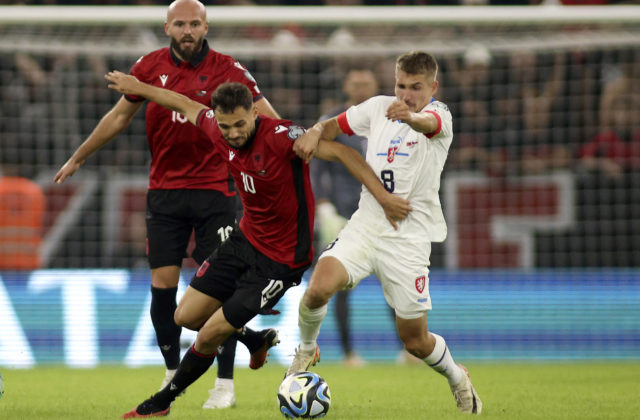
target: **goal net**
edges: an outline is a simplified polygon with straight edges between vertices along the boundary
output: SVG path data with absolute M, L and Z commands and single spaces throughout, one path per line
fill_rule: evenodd
M 434 267 L 486 268 L 531 267 L 624 267 L 640 265 L 640 151 L 640 87 L 640 11 L 638 7 L 459 7 L 208 7 L 211 47 L 238 58 L 251 72 L 269 100 L 283 117 L 310 126 L 323 114 L 345 100 L 341 83 L 346 70 L 353 65 L 368 66 L 376 72 L 382 94 L 393 94 L 395 56 L 416 48 L 434 53 L 440 65 L 438 98 L 448 104 L 454 116 L 455 137 L 442 180 L 442 200 L 450 232 L 444 245 L 435 245 L 431 261 Z M 50 179 L 119 97 L 106 88 L 103 76 L 110 69 L 128 70 L 140 55 L 169 44 L 163 30 L 165 7 L 49 7 L 1 6 L 0 11 L 0 163 L 5 174 L 13 173 L 37 181 L 47 198 L 40 255 L 42 267 L 127 267 L 144 265 L 144 202 L 149 160 L 142 111 L 128 129 L 90 159 L 69 183 L 54 187 Z

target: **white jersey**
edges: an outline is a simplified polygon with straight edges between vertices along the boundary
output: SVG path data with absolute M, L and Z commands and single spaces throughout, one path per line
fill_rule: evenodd
M 350 134 L 349 130 L 368 139 L 366 160 L 388 190 L 408 200 L 413 209 L 407 218 L 398 224 L 399 230 L 395 231 L 386 219 L 382 208 L 367 189 L 363 186 L 358 209 L 351 219 L 354 223 L 362 224 L 377 231 L 381 237 L 398 237 L 409 239 L 415 238 L 419 241 L 442 242 L 446 237 L 447 229 L 438 194 L 441 175 L 453 137 L 451 112 L 444 103 L 433 100 L 420 111 L 435 114 L 438 121 L 438 130 L 427 135 L 414 130 L 407 124 L 397 121 L 391 121 L 385 117 L 386 109 L 397 99 L 392 96 L 376 96 L 358 105 L 351 107 L 337 119 L 342 130 Z

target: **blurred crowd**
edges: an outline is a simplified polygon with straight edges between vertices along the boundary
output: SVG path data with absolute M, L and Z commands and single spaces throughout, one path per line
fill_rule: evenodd
M 440 56 L 440 88 L 436 97 L 449 105 L 454 117 L 455 139 L 444 174 L 471 173 L 500 182 L 526 176 L 537 176 L 562 171 L 571 173 L 576 181 L 576 226 L 565 233 L 539 233 L 536 237 L 536 267 L 575 266 L 640 266 L 640 112 L 640 49 L 633 47 L 545 52 L 521 50 L 497 53 L 480 44 L 470 46 L 464 53 Z M 117 95 L 106 88 L 103 76 L 110 69 L 128 70 L 133 62 L 132 58 L 18 52 L 0 55 L 0 171 L 6 175 L 35 179 L 43 173 L 54 171 L 65 161 L 117 99 Z M 284 117 L 310 126 L 321 116 L 345 101 L 340 86 L 346 70 L 353 63 L 347 58 L 247 58 L 242 59 L 259 83 L 263 91 Z M 97 171 L 103 181 L 114 173 L 146 175 L 149 159 L 141 111 L 128 130 L 87 161 L 84 171 Z M 382 94 L 393 94 L 392 56 L 358 60 L 375 70 Z M 97 226 L 103 225 L 100 202 L 96 201 L 82 223 Z M 90 235 L 92 243 L 100 243 L 101 229 L 95 228 L 75 234 L 76 242 Z M 443 265 L 443 249 L 434 249 L 432 265 Z M 126 250 L 126 258 L 108 264 L 129 265 L 136 261 Z M 50 264 L 61 267 L 69 264 L 64 255 Z M 96 265 L 95 259 L 79 264 Z M 92 247 L 79 247 L 85 252 Z

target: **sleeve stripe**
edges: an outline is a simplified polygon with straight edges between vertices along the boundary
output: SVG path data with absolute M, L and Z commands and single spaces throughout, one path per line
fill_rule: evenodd
M 256 102 L 263 98 L 264 98 L 264 94 L 261 93 L 259 94 L 253 98 L 253 102 L 255 103 Z
M 139 102 L 141 102 L 145 100 L 145 98 L 140 97 L 132 95 L 124 95 L 125 99 L 130 102 L 134 103 Z
M 340 128 L 344 133 L 350 136 L 355 134 L 354 133 L 353 131 L 350 127 L 348 123 L 346 115 L 346 111 L 344 112 L 343 112 L 337 116 L 337 121 Z
M 434 115 L 437 120 L 437 127 L 435 131 L 430 133 L 426 133 L 427 138 L 431 138 L 433 137 L 441 132 L 442 124 L 442 122 L 441 118 L 438 113 L 435 112 L 431 110 L 427 110 L 423 112 L 429 113 Z
M 205 108 L 201 109 L 196 119 L 196 126 L 199 127 L 200 127 L 201 123 L 201 119 L 204 118 L 204 113 L 206 113 L 211 108 Z

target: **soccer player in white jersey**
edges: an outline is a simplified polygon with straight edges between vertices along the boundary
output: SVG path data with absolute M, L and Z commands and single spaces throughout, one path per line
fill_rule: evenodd
M 459 410 L 464 413 L 481 414 L 482 405 L 464 366 L 455 363 L 442 336 L 428 332 L 427 311 L 431 309 L 428 272 L 431 243 L 445 240 L 447 230 L 438 195 L 441 175 L 453 137 L 451 113 L 445 104 L 432 98 L 438 87 L 436 59 L 428 53 L 415 51 L 401 55 L 396 62 L 395 96 L 376 96 L 331 119 L 317 124 L 295 143 L 294 148 L 302 159 L 311 160 L 319 139 L 333 139 L 340 134 L 356 134 L 368 138 L 366 161 L 378 175 L 387 190 L 409 200 L 412 210 L 406 219 L 397 222 L 397 228 L 390 226 L 381 208 L 366 188 L 362 189 L 358 208 L 337 238 L 321 255 L 299 306 L 299 325 L 301 342 L 287 374 L 307 370 L 319 360 L 320 353 L 316 341 L 322 321 L 326 314 L 328 301 L 338 290 L 355 287 L 360 280 L 373 273 L 378 275 L 387 302 L 395 311 L 398 334 L 408 352 L 417 357 L 447 378 Z

